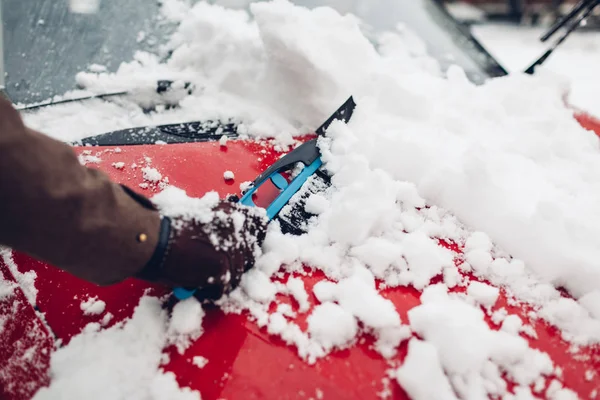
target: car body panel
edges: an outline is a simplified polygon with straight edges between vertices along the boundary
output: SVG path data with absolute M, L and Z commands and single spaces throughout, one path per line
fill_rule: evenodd
M 397 356 L 390 360 L 383 359 L 372 347 L 373 338 L 363 334 L 356 344 L 348 349 L 336 351 L 310 366 L 297 356 L 297 350 L 270 334 L 245 315 L 227 314 L 209 306 L 203 324 L 204 332 L 182 355 L 173 348 L 165 349 L 170 361 L 162 369 L 174 372 L 180 385 L 200 390 L 203 399 L 237 398 L 275 399 L 290 398 L 376 399 L 384 391 L 396 399 L 408 399 L 407 395 L 394 380 L 388 379 L 387 371 L 400 364 L 407 352 L 407 340 L 400 345 Z M 142 188 L 144 182 L 141 166 L 150 166 L 157 169 L 170 184 L 183 189 L 191 196 L 200 196 L 214 189 L 222 196 L 239 192 L 238 184 L 253 179 L 281 156 L 267 141 L 231 140 L 226 147 L 214 142 L 162 145 L 142 145 L 115 147 L 77 147 L 76 151 L 85 163 L 87 155 L 101 159 L 87 165 L 105 171 L 114 180 L 126 184 L 148 197 L 161 190 L 159 185 Z M 108 287 L 99 287 L 15 251 L 13 258 L 19 272 L 36 271 L 35 285 L 38 291 L 35 306 L 40 312 L 36 315 L 31 308 L 9 314 L 21 324 L 39 325 L 40 315 L 63 346 L 88 323 L 101 321 L 102 316 L 84 316 L 80 306 L 81 302 L 93 296 L 106 302 L 106 311 L 114 315 L 108 327 L 131 316 L 141 296 L 149 289 L 148 295 L 161 296 L 169 294 L 168 289 L 133 279 Z M 531 320 L 528 315 L 531 307 L 524 305 L 509 305 L 501 289 L 501 296 L 494 309 L 505 307 L 510 314 L 516 314 L 536 331 L 537 338 L 523 336 L 535 348 L 545 351 L 562 370 L 561 376 L 552 376 L 583 397 L 588 397 L 592 391 L 600 389 L 599 381 L 586 379 L 586 371 L 600 371 L 600 350 L 598 346 L 581 348 L 577 354 L 573 354 L 557 329 L 540 320 Z M 49 336 L 40 335 L 39 355 L 42 360 L 37 371 L 24 378 L 17 375 L 0 375 L 0 386 L 9 384 L 23 386 L 22 393 L 30 393 L 32 388 L 48 384 L 47 376 Z M 393 302 L 403 321 L 407 323 L 407 312 L 420 304 L 420 292 L 411 287 L 399 287 L 379 291 Z M 325 277 L 319 272 L 306 268 L 305 275 L 295 275 L 304 281 L 312 308 L 318 301 L 312 293 L 313 284 Z M 461 249 L 454 244 L 440 241 L 440 245 L 456 252 L 456 262 L 460 264 L 462 257 Z M 210 360 L 202 370 L 191 363 L 194 356 L 202 356 Z M 305 331 L 309 312 L 299 314 L 293 320 Z M 290 296 L 278 295 L 278 301 L 290 304 L 296 312 L 299 306 Z M 227 169 L 235 172 L 234 182 L 224 180 L 223 174 Z M 6 352 L 0 351 L 0 364 L 6 361 Z M 6 317 L 6 310 L 0 306 L 0 318 Z M 126 167 L 119 169 L 113 163 L 124 162 Z M 488 319 L 488 324 L 494 329 L 500 328 Z M 11 337 L 13 344 L 20 342 L 18 337 Z M 4 272 L 9 269 L 0 262 L 0 268 Z M 10 400 L 26 398 L 13 395 Z M 261 196 L 274 196 L 265 192 Z M 11 346 L 5 342 L 4 349 Z M 287 281 L 287 275 L 280 280 Z

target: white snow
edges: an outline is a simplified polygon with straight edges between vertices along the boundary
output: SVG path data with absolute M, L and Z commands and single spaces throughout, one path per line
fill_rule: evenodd
M 580 298 L 578 301 L 590 314 L 593 318 L 600 320 L 600 289 L 588 293 Z
M 461 21 L 467 21 L 472 22 L 474 21 L 481 22 L 485 20 L 485 15 L 484 11 L 479 8 L 475 5 L 462 1 L 455 2 L 446 3 L 446 7 L 453 17 Z
M 499 289 L 497 288 L 481 282 L 474 281 L 469 284 L 467 290 L 467 294 L 472 298 L 478 303 L 485 307 L 491 307 L 495 304 L 497 299 L 499 295 Z
M 232 171 L 228 170 L 224 172 L 223 176 L 225 180 L 233 180 L 235 177 L 234 173 Z
M 35 282 L 37 275 L 35 271 L 20 272 L 13 258 L 12 251 L 8 248 L 0 246 L 0 256 L 5 265 L 6 265 L 15 279 L 31 305 L 35 307 L 38 290 L 35 286 Z M 5 293 L 8 295 L 9 289 L 5 287 Z M 4 287 L 9 286 L 11 285 L 9 284 Z
M 99 157 L 90 155 L 82 154 L 78 156 L 78 158 L 79 162 L 83 165 L 92 164 L 98 164 L 102 161 Z
M 185 191 L 174 187 L 169 187 L 152 198 L 152 201 L 167 215 L 175 217 L 181 217 L 186 220 L 195 220 L 201 223 L 207 223 L 211 221 L 214 216 L 213 208 L 217 205 L 219 200 L 218 193 L 214 192 L 207 193 L 204 197 L 197 199 L 188 197 Z
M 578 400 L 579 398 L 576 393 L 568 389 L 563 388 L 562 384 L 557 380 L 553 380 L 546 391 L 546 395 L 549 400 Z
M 277 292 L 277 289 L 275 285 L 263 272 L 257 269 L 251 270 L 242 277 L 241 286 L 252 299 L 261 303 L 267 304 L 274 300 Z
M 502 321 L 501 330 L 515 335 L 519 333 L 522 327 L 523 323 L 519 316 L 515 315 L 509 315 L 505 317 L 506 318 Z
M 290 277 L 286 283 L 286 285 L 291 294 L 298 303 L 299 305 L 299 310 L 300 314 L 309 310 L 310 304 L 308 300 L 308 294 L 305 289 L 303 281 L 299 278 Z
M 208 364 L 209 360 L 206 358 L 202 356 L 194 356 L 192 359 L 192 363 L 201 369 Z
M 329 202 L 325 196 L 318 194 L 313 194 L 306 200 L 305 209 L 307 212 L 318 215 L 326 211 L 329 206 Z
M 173 308 L 171 318 L 167 329 L 168 343 L 175 345 L 181 355 L 188 346 L 203 334 L 202 321 L 205 314 L 201 304 L 194 296 L 190 298 L 179 302 Z
M 88 68 L 89 71 L 91 72 L 98 73 L 105 72 L 107 71 L 107 67 L 103 65 L 95 64 L 91 64 Z
M 93 14 L 97 12 L 99 8 L 101 0 L 69 0 L 69 8 L 72 13 L 87 14 Z
M 96 297 L 91 297 L 84 301 L 80 305 L 81 310 L 83 311 L 84 315 L 97 315 L 102 314 L 105 310 L 106 304 L 104 301 L 100 300 Z
M 252 182 L 250 181 L 244 181 L 246 182 L 242 182 L 239 187 L 241 193 L 245 192 L 252 184 Z
M 156 168 L 148 167 L 144 167 L 142 168 L 143 178 L 144 180 L 153 183 L 157 183 L 162 179 L 162 175 Z
M 0 300 L 2 300 L 6 299 L 10 297 L 14 294 L 14 289 L 18 286 L 13 282 L 12 282 L 2 279 L 0 279 Z
M 329 351 L 333 348 L 344 348 L 350 346 L 358 331 L 358 326 L 356 318 L 342 307 L 334 303 L 326 302 L 315 307 L 308 319 L 308 331 L 312 338 L 322 345 L 325 351 Z
M 99 331 L 93 329 L 85 330 L 71 340 L 69 344 L 52 353 L 51 364 L 52 381 L 49 387 L 40 389 L 34 397 L 35 400 L 56 399 L 99 399 L 141 400 L 152 399 L 199 400 L 201 394 L 186 388 L 179 388 L 174 375 L 160 371 L 161 351 L 168 340 L 166 312 L 161 308 L 161 303 L 157 298 L 143 297 L 132 318 L 124 323 Z
M 113 317 L 113 314 L 109 312 L 107 312 L 104 316 L 101 321 L 102 326 L 105 326 L 109 324 Z
M 408 314 L 412 330 L 438 350 L 441 365 L 448 376 L 453 388 L 460 398 L 486 398 L 491 395 L 504 395 L 507 383 L 501 378 L 504 372 L 519 385 L 525 387 L 534 383 L 540 376 L 549 375 L 553 370 L 553 364 L 547 354 L 530 348 L 524 339 L 504 332 L 491 330 L 485 322 L 481 310 L 463 301 L 458 297 L 449 295 L 440 284 L 425 289 L 421 298 L 423 304 L 410 310 Z
M 225 311 L 247 310 L 257 324 L 297 348 L 299 356 L 309 363 L 355 341 L 359 334 L 370 333 L 376 338 L 375 348 L 385 359 L 395 356 L 398 345 L 416 333 L 420 339 L 410 339 L 408 359 L 393 374 L 414 398 L 434 398 L 426 384 L 437 382 L 440 398 L 480 398 L 509 396 L 504 375 L 516 382 L 515 398 L 531 398 L 530 384 L 536 386 L 554 372 L 553 361 L 517 334 L 534 329 L 504 309 L 490 315 L 499 330 L 491 329 L 483 318 L 500 296 L 496 286 L 506 287 L 510 302 L 526 301 L 537 315 L 559 328 L 564 339 L 581 345 L 600 342 L 600 324 L 597 301 L 600 284 L 600 162 L 598 137 L 580 127 L 562 99 L 570 84 L 550 66 L 532 77 L 518 74 L 474 86 L 457 65 L 444 72 L 425 54 L 424 45 L 403 27 L 366 38 L 356 17 L 338 14 L 330 8 L 304 9 L 284 0 L 252 4 L 249 11 L 232 11 L 215 5 L 168 0 L 160 11 L 167 19 L 181 23 L 162 52 L 173 51 L 165 63 L 160 54 L 136 53 L 132 62 L 122 64 L 116 73 L 81 72 L 76 81 L 93 92 L 131 90 L 131 94 L 114 102 L 93 102 L 43 109 L 25 118 L 32 127 L 64 140 L 75 140 L 95 133 L 135 126 L 203 119 L 231 119 L 244 123 L 239 130 L 252 137 L 273 137 L 280 148 L 295 144 L 293 137 L 315 128 L 352 93 L 358 105 L 348 126 L 335 121 L 319 144 L 326 170 L 332 175 L 332 189 L 307 199 L 308 211 L 314 214 L 306 234 L 296 237 L 282 234 L 276 222 L 271 224 L 257 266 L 243 276 L 240 288 L 220 303 Z M 110 352 L 110 340 L 131 340 L 128 333 L 140 319 L 156 328 L 123 364 L 140 369 L 129 383 L 104 361 L 103 379 L 116 379 L 119 386 L 153 381 L 142 390 L 154 390 L 162 380 L 177 387 L 171 375 L 157 373 L 162 345 L 175 344 L 180 352 L 202 333 L 202 307 L 194 300 L 177 304 L 167 329 L 165 313 L 150 300 L 144 300 L 130 323 L 97 332 L 95 324 L 54 355 L 53 370 L 56 378 L 48 392 L 76 387 L 78 379 L 69 382 L 68 364 L 83 370 L 102 349 Z M 215 209 L 219 197 L 214 191 L 199 199 L 191 199 L 180 189 L 169 187 L 153 198 L 162 213 L 205 225 L 222 216 Z M 409 327 L 379 289 L 407 285 L 423 291 L 421 305 L 409 311 Z M 304 264 L 326 275 L 313 289 L 319 303 L 311 311 L 307 290 L 291 277 L 286 285 L 272 280 L 281 272 L 300 273 Z M 284 307 L 268 312 L 279 294 L 291 295 L 309 316 L 307 332 L 286 318 L 290 311 Z M 173 97 L 166 98 L 154 93 L 155 80 L 167 78 L 175 81 Z M 146 187 L 163 179 L 161 173 L 147 164 L 142 169 Z M 464 260 L 456 267 L 456 254 L 440 245 L 440 240 L 465 247 Z M 175 101 L 179 107 L 144 114 L 142 108 Z M 551 383 L 547 396 L 567 399 L 571 392 Z M 595 100 L 596 69 L 582 87 Z M 590 107 L 575 90 L 570 95 L 571 102 L 592 111 Z M 182 82 L 192 82 L 199 90 L 190 95 L 182 89 Z M 102 343 L 99 350 L 81 351 L 86 341 Z M 467 286 L 467 296 L 447 292 L 456 286 Z M 557 287 L 565 287 L 575 299 L 562 297 Z M 471 273 L 483 283 L 464 278 L 463 272 Z M 431 280 L 440 275 L 444 283 L 431 286 Z M 93 156 L 86 154 L 81 160 L 94 163 Z M 148 355 L 135 353 L 150 345 Z M 430 370 L 419 370 L 426 360 Z
M 589 31 L 579 30 L 570 35 L 566 41 L 550 56 L 544 65 L 545 69 L 561 74 L 569 83 L 568 102 L 574 106 L 590 113 L 596 117 L 600 117 L 600 106 L 597 95 L 600 88 L 600 82 L 597 77 L 597 66 L 600 62 L 600 32 L 593 30 Z M 542 55 L 556 38 L 552 37 L 546 45 L 538 40 L 545 30 L 539 27 L 530 27 L 493 24 L 475 25 L 472 29 L 474 34 L 499 61 L 506 68 L 510 71 L 521 71 L 528 67 L 536 58 Z
M 245 212 L 233 210 L 228 214 L 218 207 L 220 200 L 217 192 L 209 192 L 200 198 L 191 198 L 182 190 L 173 186 L 165 186 L 162 191 L 150 199 L 156 204 L 162 214 L 171 217 L 172 225 L 176 230 L 180 230 L 187 226 L 196 224 L 206 234 L 213 245 L 218 249 L 228 250 L 232 247 L 239 246 L 242 240 L 252 244 L 257 238 L 245 229 L 246 215 L 253 213 L 258 217 L 265 218 L 265 210 L 257 208 L 246 208 Z M 219 224 L 232 227 L 231 231 L 224 229 L 214 229 Z M 224 275 L 221 279 L 227 279 Z
M 395 371 L 395 376 L 399 383 L 414 400 L 457 400 L 449 381 L 441 367 L 438 352 L 435 346 L 414 338 L 409 341 L 408 353 L 403 365 Z
M 113 167 L 117 169 L 121 169 L 120 170 L 124 169 L 125 165 L 125 163 L 123 162 L 116 162 L 112 164 Z

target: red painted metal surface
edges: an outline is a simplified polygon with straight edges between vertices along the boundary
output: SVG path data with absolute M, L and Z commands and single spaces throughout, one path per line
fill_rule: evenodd
M 49 380 L 47 373 L 49 367 L 50 357 L 53 347 L 53 339 L 42 320 L 36 314 L 34 309 L 19 286 L 7 264 L 0 257 L 0 276 L 6 281 L 13 282 L 15 286 L 12 295 L 0 299 L 0 399 L 23 400 L 29 399 L 41 385 L 47 384 Z
M 585 128 L 594 132 L 600 137 L 600 120 L 593 116 L 584 112 L 576 112 L 574 116 L 579 123 Z
M 269 334 L 243 315 L 225 315 L 217 309 L 208 310 L 204 323 L 205 333 L 181 355 L 173 349 L 165 349 L 171 360 L 164 368 L 175 373 L 180 384 L 200 391 L 204 399 L 245 399 L 316 398 L 318 393 L 329 399 L 374 399 L 386 389 L 394 399 L 406 399 L 407 395 L 396 382 L 386 379 L 386 372 L 391 366 L 400 364 L 406 353 L 406 341 L 401 345 L 397 357 L 389 364 L 371 348 L 372 338 L 364 336 L 350 349 L 337 351 L 311 367 L 298 358 L 296 350 Z M 113 178 L 148 196 L 159 191 L 159 187 L 141 188 L 143 181 L 141 167 L 150 165 L 158 170 L 172 184 L 187 191 L 190 196 L 201 196 L 209 190 L 217 190 L 221 196 L 239 192 L 239 183 L 251 180 L 280 156 L 267 144 L 230 141 L 225 149 L 217 143 L 202 143 L 160 146 L 156 145 L 115 148 L 77 148 L 79 154 L 86 152 L 101 159 L 99 163 L 89 165 L 104 170 Z M 38 292 L 36 304 L 54 334 L 65 344 L 89 322 L 99 322 L 100 316 L 84 316 L 79 304 L 90 296 L 96 296 L 106 302 L 106 311 L 113 314 L 112 324 L 130 316 L 144 291 L 149 287 L 152 294 L 161 295 L 168 292 L 164 287 L 151 287 L 143 282 L 132 279 L 110 287 L 97 287 L 22 254 L 14 253 L 14 260 L 20 272 L 35 271 Z M 509 305 L 502 294 L 495 308 L 505 307 L 511 313 L 519 315 L 525 323 L 532 325 L 537 333 L 538 339 L 526 338 L 532 347 L 545 351 L 563 371 L 562 376 L 556 378 L 586 399 L 594 389 L 600 390 L 600 382 L 585 379 L 586 370 L 600 371 L 600 347 L 582 348 L 578 355 L 573 355 L 557 330 L 538 320 L 531 320 L 527 315 L 529 307 Z M 50 336 L 46 334 L 34 342 L 40 347 L 40 367 L 25 374 L 0 375 L 0 384 L 6 388 L 8 384 L 18 387 L 24 395 L 0 393 L 4 398 L 20 400 L 36 388 L 49 382 L 46 373 L 48 363 L 47 350 Z M 12 357 L 7 352 L 32 325 L 43 332 L 43 326 L 30 306 L 13 313 L 23 329 L 4 341 L 0 351 L 0 363 Z M 410 309 L 420 304 L 418 290 L 401 287 L 382 291 L 395 305 L 404 322 Z M 316 282 L 323 278 L 318 272 L 301 276 L 309 293 Z M 204 356 L 210 361 L 202 370 L 191 363 L 194 356 Z M 295 321 L 302 329 L 306 328 L 306 314 L 299 314 Z M 223 174 L 228 169 L 235 173 L 235 182 L 224 181 Z M 281 295 L 279 301 L 290 303 L 295 311 L 299 307 L 293 299 Z M 461 250 L 453 244 L 439 243 L 456 251 L 457 263 L 461 258 Z M 125 168 L 119 170 L 112 165 L 117 162 L 125 162 Z M 317 299 L 311 295 L 311 305 L 318 304 Z M 0 302 L 0 319 L 5 310 Z M 0 263 L 3 273 L 9 270 Z M 493 329 L 499 328 L 488 321 Z

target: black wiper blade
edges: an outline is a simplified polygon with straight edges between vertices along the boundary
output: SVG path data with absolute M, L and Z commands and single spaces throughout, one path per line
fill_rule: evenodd
M 524 72 L 528 74 L 533 74 L 536 67 L 543 64 L 554 51 L 557 47 L 561 45 L 573 31 L 577 29 L 580 25 L 592 12 L 600 4 L 600 0 L 583 0 L 575 6 L 573 10 L 564 18 L 552 27 L 547 33 L 542 36 L 541 41 L 545 41 L 555 33 L 560 28 L 568 25 L 568 27 L 561 37 L 540 57 L 525 70 Z
M 96 99 L 101 99 L 108 98 L 116 96 L 121 96 L 129 93 L 126 91 L 120 91 L 118 92 L 113 92 L 101 94 L 87 96 L 76 98 L 65 99 L 59 100 L 49 100 L 22 106 L 17 106 L 16 109 L 20 111 L 28 111 L 45 107 L 76 102 L 89 100 Z
M 17 110 L 22 111 L 28 111 L 45 107 L 76 102 L 85 101 L 95 99 L 102 99 L 133 94 L 132 90 L 123 90 L 121 91 L 110 92 L 99 94 L 95 94 L 87 96 L 57 100 L 52 99 L 40 102 L 16 107 Z M 158 80 L 155 88 L 156 94 L 161 94 L 169 92 L 173 87 L 174 81 L 170 80 Z M 194 85 L 190 82 L 184 82 L 183 89 L 190 95 L 194 92 Z
M 213 120 L 205 120 L 203 121 L 195 121 L 172 124 L 129 128 L 97 135 L 74 142 L 73 145 L 86 146 L 120 146 L 154 144 L 157 142 L 167 144 L 201 142 L 214 141 L 218 140 L 223 136 L 230 138 L 234 138 L 238 137 L 238 124 L 232 120 L 225 121 Z
M 565 16 L 554 23 L 548 31 L 544 33 L 540 39 L 544 43 L 560 29 L 565 26 L 568 22 L 572 20 L 583 10 L 589 6 L 594 3 L 598 3 L 598 0 L 582 0 L 576 4 L 570 12 Z

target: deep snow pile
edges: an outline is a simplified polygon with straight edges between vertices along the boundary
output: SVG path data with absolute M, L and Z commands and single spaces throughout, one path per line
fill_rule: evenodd
M 418 46 L 407 44 L 403 31 L 382 33 L 373 44 L 362 35 L 356 19 L 323 7 L 310 11 L 282 0 L 251 5 L 252 16 L 201 2 L 193 6 L 174 0 L 165 3 L 165 14 L 181 24 L 167 47 L 174 52 L 164 64 L 157 56 L 138 53 L 135 62 L 124 64 L 116 74 L 82 73 L 77 79 L 91 90 L 150 88 L 120 102 L 56 107 L 28 117 L 30 125 L 65 139 L 79 138 L 82 123 L 88 133 L 144 124 L 210 118 L 239 119 L 250 136 L 273 136 L 282 144 L 293 144 L 292 135 L 316 126 L 352 93 L 359 104 L 349 125 L 334 123 L 320 144 L 327 170 L 332 174 L 333 189 L 310 198 L 307 206 L 316 215 L 306 236 L 284 236 L 273 223 L 256 267 L 243 277 L 241 288 L 221 304 L 228 311 L 248 309 L 259 325 L 297 347 L 299 355 L 310 363 L 336 349 L 353 345 L 359 333 L 370 332 L 376 337 L 376 348 L 386 359 L 393 356 L 399 343 L 417 332 L 422 340 L 411 339 L 407 364 L 416 366 L 425 358 L 433 369 L 424 376 L 419 368 L 400 367 L 392 373 L 416 399 L 432 398 L 424 386 L 446 388 L 446 398 L 475 398 L 509 393 L 503 375 L 514 380 L 523 399 L 531 395 L 530 384 L 542 387 L 555 368 L 547 355 L 531 348 L 518 332 L 527 331 L 527 322 L 500 314 L 501 332 L 489 328 L 483 318 L 500 294 L 492 286 L 463 280 L 464 271 L 507 288 L 510 296 L 533 304 L 536 316 L 559 326 L 566 340 L 583 345 L 600 341 L 600 265 L 600 177 L 597 137 L 579 126 L 561 100 L 566 83 L 548 72 L 535 77 L 517 75 L 474 87 L 457 66 L 444 76 Z M 313 288 L 321 304 L 310 311 L 306 333 L 289 320 L 289 310 L 280 305 L 275 313 L 268 310 L 277 293 L 287 293 L 305 305 L 309 294 L 296 280 L 285 284 L 272 280 L 281 270 L 302 271 L 302 263 L 323 271 L 328 278 Z M 161 102 L 151 89 L 158 78 L 194 83 L 194 95 L 181 94 L 178 108 L 145 115 L 140 108 Z M 136 317 L 120 331 L 86 332 L 52 358 L 57 379 L 50 390 L 59 390 L 67 360 L 108 335 L 126 335 Z M 389 287 L 410 285 L 423 290 L 422 305 L 413 309 L 403 322 L 391 303 L 379 294 L 376 279 Z M 146 384 L 164 376 L 155 374 L 160 346 L 170 342 L 163 336 L 165 319 L 160 316 L 151 339 L 148 365 L 138 381 Z M 440 237 L 465 246 L 464 262 L 456 267 L 453 254 L 437 244 Z M 566 287 L 579 302 L 562 297 L 555 286 Z M 443 275 L 442 285 L 429 286 L 431 277 Z M 459 286 L 468 286 L 466 295 L 447 291 Z M 144 299 L 137 312 L 142 316 L 150 301 Z

